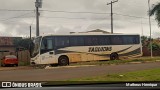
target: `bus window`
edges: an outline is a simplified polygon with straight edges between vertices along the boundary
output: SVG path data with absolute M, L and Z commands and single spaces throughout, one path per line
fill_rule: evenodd
M 76 36 L 71 36 L 70 39 L 70 46 L 78 46 L 78 41 Z
M 55 45 L 56 49 L 61 48 L 63 48 L 69 46 L 69 37 L 60 36 L 56 36 L 58 37 L 55 37 Z
M 129 44 L 133 44 L 133 37 L 131 36 L 123 36 L 123 40 L 124 44 L 129 45 Z
M 135 44 L 139 44 L 140 42 L 139 36 L 137 34 L 136 37 L 135 35 L 133 39 L 134 43 Z
M 123 40 L 124 44 L 127 44 L 125 45 L 130 44 L 139 44 L 139 37 L 137 36 L 123 36 Z
M 87 46 L 98 45 L 98 38 L 93 36 L 86 36 L 85 39 L 85 45 Z
M 111 39 L 112 45 L 122 45 L 123 44 L 123 40 L 122 36 L 115 35 L 117 36 L 112 36 Z
M 53 43 L 52 39 L 47 39 L 47 49 L 53 49 Z
M 91 45 L 99 45 L 98 37 L 92 37 L 92 39 L 91 39 L 93 44 Z
M 108 36 L 100 36 L 99 38 L 98 36 L 99 45 L 110 45 L 110 37 Z
M 77 39 L 78 42 L 77 43 L 78 46 L 83 46 L 84 44 L 84 37 L 82 37 L 78 36 Z
M 70 41 L 70 46 L 83 46 L 84 45 L 84 41 L 83 37 L 77 36 L 71 36 L 69 40 L 70 40 L 69 43 Z
M 44 37 L 41 44 L 41 54 L 45 53 L 54 49 L 53 40 L 53 38 L 51 37 Z

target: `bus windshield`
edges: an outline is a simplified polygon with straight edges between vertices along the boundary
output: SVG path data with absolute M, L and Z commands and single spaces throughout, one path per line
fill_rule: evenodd
M 34 39 L 33 42 L 33 51 L 31 56 L 34 57 L 39 53 L 40 44 L 41 38 L 42 37 L 38 37 Z

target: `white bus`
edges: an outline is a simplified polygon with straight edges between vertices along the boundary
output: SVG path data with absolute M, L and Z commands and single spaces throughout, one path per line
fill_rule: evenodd
M 97 60 L 106 60 L 108 59 L 113 60 L 118 59 L 122 57 L 135 57 L 142 56 L 142 48 L 140 35 L 136 34 L 84 34 L 80 33 L 82 34 L 76 34 L 60 35 L 56 35 L 40 36 L 34 39 L 34 49 L 32 54 L 31 63 L 32 64 L 37 64 L 35 65 L 42 64 L 48 64 L 53 65 L 51 64 L 68 65 L 72 62 L 90 61 Z

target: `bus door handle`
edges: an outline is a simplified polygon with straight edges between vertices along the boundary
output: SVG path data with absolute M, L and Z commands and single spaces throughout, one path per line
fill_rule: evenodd
M 53 54 L 53 52 L 49 52 L 49 54 Z

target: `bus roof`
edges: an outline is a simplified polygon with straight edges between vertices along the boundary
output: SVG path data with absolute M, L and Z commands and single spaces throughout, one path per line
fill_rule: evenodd
M 140 35 L 138 34 L 131 34 L 117 33 L 109 34 L 111 33 L 107 34 L 109 33 L 105 34 L 107 33 L 73 33 L 71 34 L 54 34 L 42 35 L 42 37 L 49 36 L 84 36 L 88 35 L 86 36 L 95 35 L 103 35 L 101 36 L 106 35 Z

